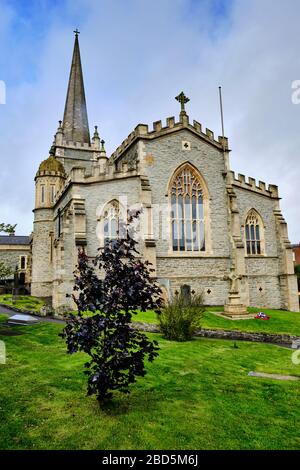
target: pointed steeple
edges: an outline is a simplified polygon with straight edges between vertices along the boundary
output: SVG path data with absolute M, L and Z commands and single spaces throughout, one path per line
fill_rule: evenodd
M 79 31 L 75 31 L 75 39 L 73 55 L 68 87 L 67 96 L 65 106 L 63 122 L 63 129 L 64 139 L 67 141 L 71 141 L 90 144 L 90 136 L 88 123 L 87 110 L 85 96 L 83 77 L 81 63 L 79 43 L 78 37 Z

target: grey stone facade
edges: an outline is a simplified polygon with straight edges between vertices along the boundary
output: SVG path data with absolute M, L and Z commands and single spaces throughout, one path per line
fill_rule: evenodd
M 208 129 L 203 131 L 200 123 L 195 121 L 191 124 L 185 111 L 181 112 L 178 123 L 174 117 L 168 118 L 165 126 L 160 121 L 154 122 L 152 131 L 144 124 L 139 124 L 108 159 L 96 128 L 90 144 L 86 135 L 86 112 L 82 76 L 79 96 L 72 95 L 72 102 L 77 110 L 83 107 L 83 116 L 72 116 L 67 96 L 68 134 L 64 135 L 65 124 L 60 122 L 52 149 L 52 154 L 62 167 L 56 168 L 57 186 L 54 202 L 36 206 L 33 241 L 32 294 L 40 296 L 52 296 L 54 307 L 70 302 L 65 295 L 72 293 L 73 274 L 76 264 L 78 249 L 83 247 L 91 259 L 96 256 L 98 248 L 103 246 L 103 210 L 110 202 L 117 201 L 121 207 L 143 206 L 143 216 L 140 226 L 140 252 L 142 257 L 152 262 L 157 277 L 163 288 L 167 297 L 172 297 L 184 283 L 204 296 L 205 303 L 211 305 L 235 304 L 247 306 L 283 308 L 291 310 L 299 310 L 296 282 L 293 266 L 291 246 L 288 239 L 286 224 L 280 211 L 277 187 L 236 175 L 230 170 L 228 141 L 226 137 L 215 139 L 213 132 Z M 170 224 L 170 184 L 177 168 L 188 166 L 198 177 L 203 189 L 205 238 L 205 251 L 173 251 Z M 250 209 L 255 209 L 261 219 L 262 253 L 256 256 L 247 255 L 245 241 L 245 221 Z M 36 201 L 41 201 L 41 177 L 55 177 L 49 166 L 49 172 L 38 173 L 36 177 Z M 74 142 L 68 140 L 71 133 L 70 124 L 75 119 L 77 127 L 83 122 L 82 136 L 77 128 L 76 135 L 83 137 Z
M 162 131 L 148 133 L 146 139 L 136 135 L 135 141 L 116 158 L 116 154 L 109 159 L 102 157 L 95 161 L 89 160 L 89 168 L 76 166 L 69 174 L 51 209 L 35 209 L 35 224 L 33 250 L 33 269 L 32 290 L 37 295 L 52 295 L 55 306 L 67 303 L 66 294 L 71 293 L 78 248 L 83 246 L 92 259 L 101 245 L 99 236 L 101 213 L 109 201 L 116 200 L 130 207 L 142 203 L 147 210 L 152 209 L 152 232 L 148 237 L 154 241 L 150 247 L 146 238 L 140 244 L 142 256 L 154 262 L 157 277 L 164 285 L 168 284 L 169 297 L 184 284 L 188 284 L 198 293 L 203 292 L 205 304 L 222 305 L 228 301 L 230 282 L 226 278 L 233 264 L 242 276 L 240 293 L 244 303 L 250 306 L 297 309 L 296 294 L 287 284 L 287 279 L 292 276 L 291 266 L 284 266 L 282 250 L 289 250 L 289 246 L 280 233 L 276 212 L 278 208 L 278 195 L 263 189 L 252 189 L 244 184 L 234 183 L 235 178 L 226 166 L 226 157 L 220 145 L 214 141 L 210 142 L 190 130 L 188 123 L 178 122 L 178 130 L 161 135 Z M 169 203 L 168 186 L 175 169 L 187 162 L 200 172 L 208 190 L 207 239 L 207 248 L 205 252 L 179 253 L 172 252 L 170 233 L 168 239 L 168 213 Z M 251 208 L 256 209 L 262 217 L 265 249 L 263 255 L 247 256 L 245 250 L 244 225 L 247 214 Z M 240 247 L 236 248 L 231 240 L 233 223 L 230 214 L 228 191 L 228 177 L 233 181 L 239 224 Z M 58 209 L 61 217 L 61 234 L 57 232 Z M 183 150 L 181 142 L 189 142 L 191 150 Z M 51 249 L 53 253 L 53 261 L 49 262 Z M 54 234 L 52 240 L 49 232 Z

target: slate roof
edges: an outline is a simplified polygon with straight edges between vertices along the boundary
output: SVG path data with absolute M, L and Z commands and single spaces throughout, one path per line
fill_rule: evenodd
M 29 245 L 30 243 L 31 237 L 29 236 L 19 236 L 13 235 L 15 236 L 4 235 L 0 235 L 0 245 Z

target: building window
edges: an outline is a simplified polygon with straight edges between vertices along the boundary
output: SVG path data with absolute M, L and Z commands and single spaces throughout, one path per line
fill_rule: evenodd
M 176 172 L 172 180 L 170 189 L 171 207 L 171 217 L 172 247 L 173 251 L 187 251 L 194 252 L 205 251 L 205 227 L 203 187 L 200 177 L 194 168 L 187 163 Z
M 62 217 L 61 210 L 62 209 L 58 208 L 57 215 L 57 234 L 59 239 L 62 233 Z
M 103 216 L 103 234 L 104 244 L 109 242 L 113 242 L 118 239 L 119 226 L 120 214 L 120 209 L 119 205 L 117 201 L 113 201 L 105 208 Z
M 20 261 L 20 269 L 22 270 L 26 269 L 26 256 L 21 256 Z
M 54 261 L 53 260 L 53 240 L 54 236 L 53 232 L 50 232 L 49 236 L 50 240 L 50 262 Z
M 41 187 L 41 203 L 44 204 L 45 200 L 45 187 L 43 184 Z
M 53 203 L 55 199 L 55 186 L 52 185 L 51 188 L 51 203 Z
M 263 242 L 262 238 L 263 230 L 263 226 L 261 218 L 255 209 L 251 209 L 248 214 L 246 220 L 245 225 L 245 229 L 246 251 L 247 255 L 263 255 Z

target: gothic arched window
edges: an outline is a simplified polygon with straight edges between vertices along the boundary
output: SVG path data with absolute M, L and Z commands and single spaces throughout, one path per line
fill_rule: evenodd
M 107 205 L 104 210 L 103 217 L 103 233 L 104 245 L 108 242 L 112 242 L 118 239 L 120 213 L 119 202 L 113 201 Z
M 204 207 L 203 186 L 199 175 L 195 169 L 189 164 L 185 164 L 176 171 L 170 185 L 171 211 L 172 247 L 174 251 L 205 251 L 205 228 Z
M 246 219 L 245 225 L 245 229 L 246 251 L 247 255 L 262 255 L 264 247 L 263 246 L 263 224 L 261 218 L 255 209 L 251 209 L 248 213 Z

